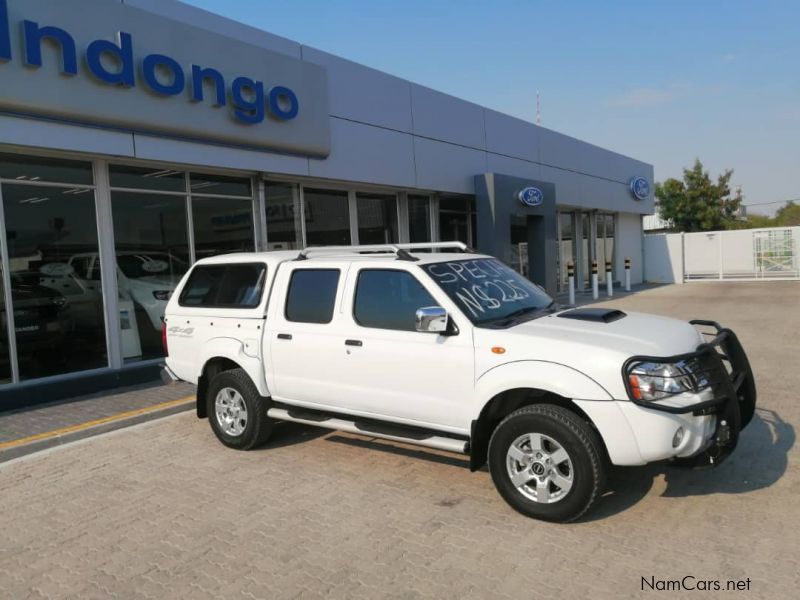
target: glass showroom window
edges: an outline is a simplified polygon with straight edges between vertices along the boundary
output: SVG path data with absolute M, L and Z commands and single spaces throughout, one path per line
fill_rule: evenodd
M 420 195 L 408 194 L 409 241 L 413 243 L 423 243 L 431 241 L 431 220 L 430 197 L 425 195 Z
M 194 234 L 195 259 L 224 253 L 253 251 L 255 248 L 254 239 L 253 202 L 250 178 L 237 178 L 221 176 L 201 175 L 191 173 L 190 180 L 192 217 Z
M 7 269 L 3 274 L 3 291 L 10 291 L 11 311 L 3 300 L 2 323 L 3 331 L 0 335 L 0 380 L 8 382 L 10 373 L 9 334 L 14 336 L 19 377 L 22 380 L 108 366 L 100 271 L 89 266 L 98 261 L 98 242 L 92 164 L 88 162 L 0 154 L 0 192 L 2 196 L 5 235 L 8 254 L 4 259 Z
M 440 241 L 460 241 L 470 246 L 474 246 L 473 229 L 475 206 L 474 196 L 442 194 L 439 198 Z
M 336 245 L 351 245 L 351 240 L 348 193 L 344 191 L 336 191 L 307 188 L 303 188 L 305 228 L 306 232 L 306 246 Z
M 161 329 L 164 310 L 173 290 L 190 265 L 193 251 L 196 259 L 223 253 L 255 250 L 251 178 L 191 173 L 166 168 L 112 165 L 109 169 L 112 211 L 116 252 L 121 334 L 124 360 L 133 361 L 163 357 Z M 190 248 L 189 229 L 194 237 L 194 249 Z
M 279 250 L 298 249 L 303 247 L 302 234 L 302 213 L 299 201 L 299 192 L 297 186 L 286 184 L 265 182 L 265 204 L 267 235 L 267 250 Z
M 365 193 L 356 193 L 359 244 L 382 244 L 398 242 L 398 210 L 396 195 Z

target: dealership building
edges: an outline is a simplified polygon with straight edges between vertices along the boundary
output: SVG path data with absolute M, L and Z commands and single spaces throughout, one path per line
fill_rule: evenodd
M 632 257 L 632 282 L 642 280 L 642 215 L 653 213 L 653 166 L 536 125 L 172 0 L 0 0 L 0 401 L 81 392 L 152 376 L 161 361 L 161 315 L 173 287 L 194 260 L 220 253 L 336 245 L 459 240 L 498 257 L 555 294 L 565 290 L 567 263 L 574 263 L 578 289 L 588 286 L 592 261 L 611 262 L 614 281 L 622 280 L 625 257 Z

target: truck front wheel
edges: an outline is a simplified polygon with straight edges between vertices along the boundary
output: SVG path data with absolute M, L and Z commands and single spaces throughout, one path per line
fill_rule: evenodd
M 206 397 L 207 414 L 213 431 L 219 440 L 228 447 L 243 450 L 249 450 L 265 444 L 272 430 L 272 421 L 267 415 L 267 400 L 262 397 L 245 371 L 241 369 L 234 369 L 219 373 L 212 380 L 207 388 Z
M 591 426 L 579 416 L 561 407 L 548 404 L 524 406 L 507 416 L 493 432 L 489 446 L 488 462 L 492 478 L 499 493 L 511 507 L 526 516 L 548 521 L 567 522 L 578 518 L 588 510 L 602 490 L 605 479 L 605 469 L 600 441 Z

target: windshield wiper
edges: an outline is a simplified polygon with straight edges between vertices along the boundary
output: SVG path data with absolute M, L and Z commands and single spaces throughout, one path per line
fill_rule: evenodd
M 503 316 L 484 322 L 484 324 L 499 325 L 509 325 L 516 321 L 521 317 L 527 314 L 540 313 L 545 313 L 556 303 L 553 301 L 545 307 L 525 307 Z

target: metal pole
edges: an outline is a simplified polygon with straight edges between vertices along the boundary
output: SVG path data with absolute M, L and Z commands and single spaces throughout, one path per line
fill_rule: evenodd
M 567 264 L 568 280 L 569 302 L 570 306 L 575 304 L 575 282 L 574 263 L 570 262 Z
M 611 263 L 612 262 L 607 260 L 605 264 L 606 264 L 606 274 L 607 296 L 612 298 L 613 294 L 612 269 Z
M 598 279 L 598 272 L 597 261 L 593 259 L 592 264 L 592 289 L 593 299 L 597 300 L 599 296 Z
M 631 267 L 631 257 L 626 257 L 624 262 L 625 266 L 625 291 L 628 292 L 630 291 Z

